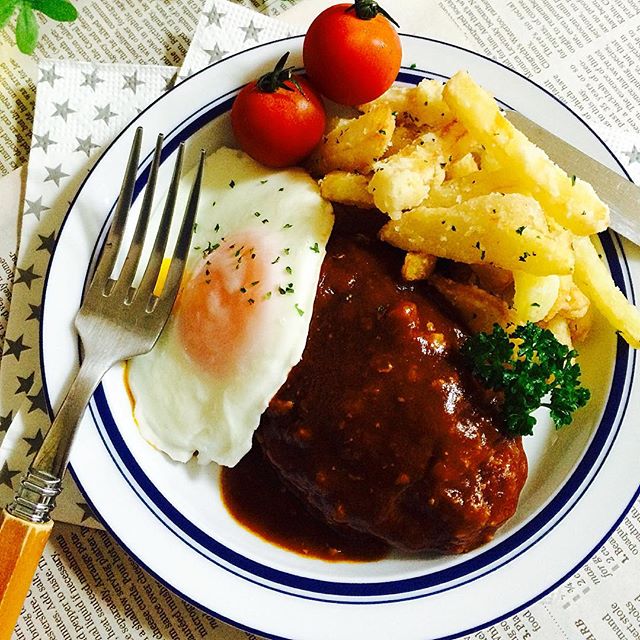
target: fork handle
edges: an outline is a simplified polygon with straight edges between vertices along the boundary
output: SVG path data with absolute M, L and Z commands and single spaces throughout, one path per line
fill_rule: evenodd
M 0 640 L 10 639 L 43 551 L 50 534 L 53 522 L 40 523 L 28 522 L 14 516 L 4 509 L 0 514 Z
M 70 450 L 78 424 L 97 385 L 112 363 L 96 360 L 89 357 L 84 359 L 74 380 L 31 465 L 22 479 L 13 501 L 6 509 L 13 515 L 26 521 L 45 523 L 49 518 L 49 514 L 55 505 L 55 500 L 61 489 L 62 479 L 66 469 Z
M 77 427 L 98 384 L 108 369 L 112 366 L 113 362 L 97 359 L 87 356 L 83 360 L 76 376 L 32 463 L 27 476 L 34 474 L 52 482 L 57 480 L 59 494 L 59 484 L 65 472 L 71 447 Z M 44 518 L 28 516 L 32 520 L 46 520 L 46 513 Z

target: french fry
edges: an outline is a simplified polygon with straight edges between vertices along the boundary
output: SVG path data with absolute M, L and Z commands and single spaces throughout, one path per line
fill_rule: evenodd
M 412 96 L 413 100 L 411 113 L 415 122 L 421 126 L 425 126 L 434 129 L 444 127 L 450 124 L 455 119 L 448 105 L 443 98 L 443 91 L 444 85 L 441 81 L 424 79 L 417 86 Z
M 391 142 L 395 126 L 395 119 L 390 109 L 385 106 L 380 106 L 354 119 L 340 119 L 337 124 L 329 133 L 324 136 L 323 140 L 313 153 L 307 162 L 307 168 L 314 175 L 320 176 L 334 170 L 355 171 L 366 173 L 372 170 L 374 162 L 383 156 Z
M 500 297 L 507 298 L 509 292 L 513 286 L 513 275 L 510 271 L 488 264 L 471 265 L 471 269 L 480 287 Z
M 439 185 L 434 185 L 430 190 L 427 198 L 422 204 L 431 207 L 450 207 L 473 198 L 494 193 L 509 193 L 516 190 L 510 172 L 502 170 L 492 172 L 482 170 L 464 176 L 447 180 Z
M 449 180 L 457 178 L 461 178 L 478 172 L 479 168 L 472 153 L 467 153 L 462 158 L 448 163 L 445 168 L 445 176 L 446 180 Z
M 614 282 L 610 274 L 599 257 L 597 252 L 590 239 L 586 237 L 579 237 L 574 239 L 573 245 L 576 258 L 574 276 L 574 280 L 578 286 L 590 299 L 607 320 L 633 348 L 640 348 L 640 310 L 629 302 Z
M 462 319 L 473 332 L 490 332 L 496 323 L 504 327 L 513 321 L 512 313 L 505 302 L 496 296 L 472 284 L 461 283 L 435 274 L 429 278 L 429 282 L 458 312 Z
M 437 261 L 437 257 L 432 255 L 414 252 L 407 252 L 405 256 L 401 272 L 404 279 L 408 281 L 424 280 L 431 276 L 435 269 Z
M 388 90 L 375 100 L 358 106 L 358 110 L 364 113 L 371 111 L 380 107 L 385 107 L 397 115 L 410 112 L 414 101 L 413 97 L 415 92 L 415 87 L 393 85 Z
M 393 86 L 377 99 L 369 103 L 361 105 L 357 108 L 365 113 L 381 106 L 387 107 L 396 114 L 400 122 L 409 122 L 421 128 L 438 129 L 453 123 L 454 118 L 447 104 L 443 98 L 443 90 L 444 84 L 439 80 L 424 79 L 416 87 L 401 87 Z
M 575 176 L 569 177 L 563 170 L 550 160 L 546 154 L 532 143 L 505 118 L 492 96 L 474 82 L 466 72 L 458 72 L 445 85 L 443 96 L 454 115 L 503 167 L 511 169 L 519 182 L 536 197 L 547 214 L 577 235 L 589 235 L 606 229 L 609 221 L 608 207 L 599 199 L 591 186 Z
M 574 344 L 583 342 L 587 337 L 591 329 L 593 321 L 593 316 L 592 307 L 589 306 L 586 313 L 581 317 L 575 318 L 567 318 L 566 321 L 568 325 L 572 340 Z
M 373 176 L 367 188 L 372 195 L 376 207 L 382 211 L 390 214 L 417 206 L 426 198 L 432 186 L 442 183 L 444 176 L 444 156 L 441 140 L 435 135 L 431 133 L 422 136 L 398 153 L 375 163 Z
M 396 125 L 392 138 L 391 145 L 388 147 L 384 157 L 388 157 L 396 154 L 406 147 L 408 145 L 412 143 L 423 133 L 418 129 L 412 126 L 402 125 Z
M 552 235 L 549 231 L 536 227 L 541 214 L 538 203 L 532 198 L 518 194 L 492 194 L 479 197 L 448 208 L 430 208 L 421 206 L 404 213 L 399 219 L 388 222 L 381 231 L 382 239 L 404 250 L 428 253 L 470 264 L 488 263 L 510 270 L 520 270 L 537 275 L 568 274 L 573 270 L 573 254 L 568 233 Z
M 327 174 L 319 181 L 320 187 L 321 195 L 330 201 L 361 208 L 370 209 L 374 207 L 373 197 L 367 189 L 370 180 L 370 176 L 341 171 L 334 171 Z
M 549 320 L 557 314 L 567 319 L 578 319 L 583 317 L 588 313 L 590 305 L 590 301 L 573 281 L 573 277 L 569 276 L 561 276 L 559 292 L 556 300 L 554 304 L 547 314 L 544 320 Z
M 534 323 L 543 320 L 548 314 L 557 299 L 560 286 L 560 279 L 558 275 L 540 276 L 534 275 L 521 271 L 514 271 L 514 292 L 513 303 L 514 313 L 517 324 L 524 324 L 529 321 Z
M 570 349 L 573 349 L 573 341 L 570 327 L 568 321 L 564 318 L 560 316 L 556 316 L 547 322 L 541 324 L 550 331 L 551 331 L 559 342 L 565 345 Z

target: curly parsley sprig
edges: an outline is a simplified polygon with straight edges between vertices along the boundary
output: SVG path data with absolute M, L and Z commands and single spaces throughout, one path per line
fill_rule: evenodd
M 67 0 L 0 0 L 0 28 L 4 28 L 17 10 L 17 17 L 15 25 L 15 33 L 16 43 L 20 51 L 26 54 L 32 54 L 37 44 L 39 28 L 35 12 L 39 12 L 56 21 L 67 22 L 75 20 L 78 14 L 74 5 Z
M 573 412 L 587 403 L 590 397 L 589 390 L 581 386 L 580 377 L 581 373 L 579 364 L 574 360 L 578 353 L 558 341 L 550 331 L 529 322 L 508 334 L 500 325 L 494 325 L 492 333 L 480 333 L 470 338 L 463 347 L 463 353 L 471 362 L 474 375 L 487 386 L 504 394 L 505 429 L 512 435 L 532 435 L 536 420 L 531 414 L 539 407 L 547 407 L 557 429 L 571 423 Z

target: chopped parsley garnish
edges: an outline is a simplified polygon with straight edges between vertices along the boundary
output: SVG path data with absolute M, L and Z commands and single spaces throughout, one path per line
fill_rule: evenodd
M 217 223 L 214 228 L 214 232 L 218 232 L 220 228 L 220 225 Z
M 294 293 L 293 283 L 289 283 L 284 287 L 279 287 L 278 290 L 281 295 L 289 294 L 290 293 Z
M 257 211 L 255 213 L 254 211 L 254 216 L 256 217 L 260 217 L 261 215 L 261 213 Z
M 196 221 L 193 225 L 193 233 L 196 233 L 198 224 Z
M 294 307 L 299 315 L 301 316 L 304 315 L 304 310 L 303 310 L 299 307 L 297 303 L 294 306 Z
M 286 266 L 285 269 L 286 273 L 288 274 L 292 274 L 292 268 L 290 266 Z
M 549 409 L 551 418 L 558 429 L 571 423 L 573 412 L 587 404 L 591 393 L 581 385 L 580 378 L 581 372 L 579 364 L 574 360 L 578 353 L 558 341 L 550 331 L 529 322 L 509 334 L 499 325 L 494 325 L 492 333 L 480 333 L 468 339 L 461 352 L 470 361 L 475 376 L 487 386 L 503 394 L 503 409 L 507 433 L 514 435 L 531 435 L 537 420 L 531 414 L 541 406 Z
M 284 191 L 284 187 L 282 187 L 277 190 L 280 192 Z
M 415 69 L 417 68 L 417 64 L 416 63 L 412 63 L 409 68 L 411 69 Z
M 242 293 L 246 293 L 247 291 L 248 290 L 244 287 L 240 287 L 239 291 Z
M 266 218 L 263 218 L 261 222 L 264 224 L 268 223 L 270 221 Z
M 209 240 L 207 243 L 207 247 L 203 250 L 203 258 L 205 258 L 218 248 L 220 247 L 219 243 L 212 244 Z
M 310 249 L 316 253 L 319 253 L 320 251 L 317 241 L 313 246 L 309 247 Z
M 289 223 L 287 223 L 281 228 L 286 229 L 292 228 L 293 225 Z
M 290 251 L 290 248 L 288 247 L 283 249 L 283 254 L 285 255 L 289 255 Z
M 515 230 L 518 235 L 522 235 L 526 227 L 525 226 L 521 226 Z
M 265 293 L 263 297 L 264 300 L 267 300 L 271 298 L 272 293 L 273 292 L 269 291 Z
M 229 187 L 232 188 L 234 188 L 236 183 L 234 182 L 236 181 L 232 180 L 229 183 Z
M 571 178 L 571 185 L 574 186 L 575 186 L 576 180 L 576 175 L 572 175 Z
M 271 264 L 275 264 L 280 260 L 280 256 L 279 256 L 275 258 L 276 259 L 272 261 Z
M 260 180 L 260 184 L 266 184 L 268 181 L 268 179 L 263 179 L 265 180 Z

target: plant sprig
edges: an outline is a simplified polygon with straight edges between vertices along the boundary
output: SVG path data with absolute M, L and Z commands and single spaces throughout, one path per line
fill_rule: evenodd
M 38 42 L 39 28 L 35 12 L 39 12 L 55 21 L 68 22 L 75 20 L 78 14 L 77 10 L 73 4 L 67 0 L 0 0 L 0 28 L 5 27 L 13 15 L 17 12 L 17 17 L 15 25 L 15 32 L 16 44 L 21 52 L 29 55 L 33 53 Z
M 573 412 L 587 403 L 591 393 L 581 385 L 580 378 L 581 373 L 579 364 L 574 360 L 578 353 L 558 341 L 550 331 L 529 322 L 508 333 L 498 325 L 494 325 L 492 333 L 480 333 L 470 338 L 463 347 L 463 353 L 471 362 L 474 374 L 481 382 L 504 395 L 503 409 L 506 429 L 511 435 L 531 435 L 537 420 L 531 415 L 539 406 L 548 408 L 556 429 L 571 423 Z
M 266 93 L 274 93 L 279 89 L 283 89 L 289 91 L 295 90 L 286 83 L 292 83 L 298 91 L 304 95 L 302 88 L 293 73 L 294 66 L 285 67 L 290 52 L 286 52 L 278 61 L 272 71 L 266 73 L 259 78 L 256 83 L 259 90 Z

